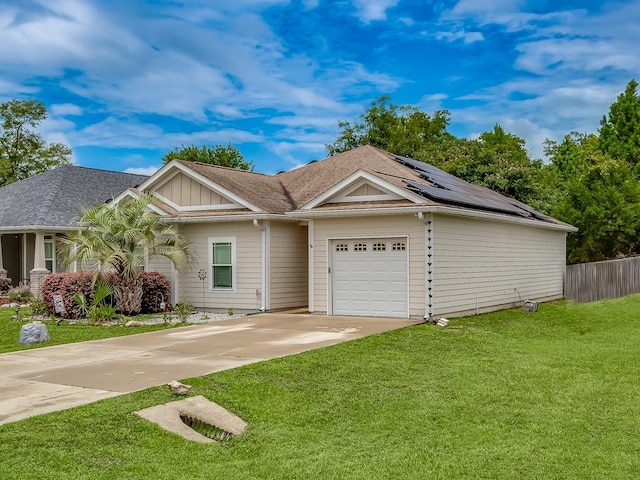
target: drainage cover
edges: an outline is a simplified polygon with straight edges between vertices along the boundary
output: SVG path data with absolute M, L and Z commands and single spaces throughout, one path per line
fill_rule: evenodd
M 235 435 L 215 425 L 210 424 L 204 421 L 183 413 L 180 416 L 181 421 L 186 425 L 200 434 L 215 441 L 221 441 L 228 440 Z
M 189 440 L 204 443 L 211 443 L 227 440 L 242 433 L 248 425 L 243 420 L 219 405 L 201 396 L 195 396 L 178 401 L 152 407 L 135 412 L 138 416 L 157 424 L 167 430 L 180 435 Z

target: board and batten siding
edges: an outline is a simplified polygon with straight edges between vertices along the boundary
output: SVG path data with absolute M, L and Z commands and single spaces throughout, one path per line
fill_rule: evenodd
M 243 222 L 192 224 L 182 225 L 180 231 L 192 244 L 192 248 L 196 253 L 199 260 L 179 274 L 179 297 L 200 308 L 206 307 L 207 310 L 226 311 L 231 308 L 237 311 L 256 311 L 261 308 L 262 298 L 262 231 L 249 221 Z M 209 263 L 209 238 L 235 237 L 236 283 L 234 290 L 211 289 L 211 267 Z M 198 276 L 199 269 L 204 269 L 207 273 L 204 291 L 205 302 L 203 306 L 203 283 Z
M 410 214 L 397 214 L 384 216 L 366 216 L 343 218 L 317 218 L 313 220 L 313 252 L 314 270 L 313 274 L 314 296 L 314 312 L 319 313 L 327 313 L 328 309 L 329 293 L 331 286 L 328 282 L 328 263 L 330 256 L 327 250 L 331 239 L 390 237 L 407 237 L 409 252 L 408 278 L 409 304 L 409 316 L 422 318 L 425 312 L 425 224 L 414 215 Z
M 213 191 L 208 187 L 202 184 L 182 173 L 178 173 L 165 183 L 159 187 L 156 191 L 165 198 L 178 205 L 184 206 L 230 205 L 234 203 Z
M 433 244 L 434 316 L 453 316 L 486 312 L 519 305 L 526 300 L 551 300 L 563 297 L 563 287 L 565 272 L 565 232 L 503 222 L 438 215 L 434 215 L 433 230 Z
M 269 277 L 270 287 L 270 301 L 269 308 L 273 310 L 287 308 L 307 306 L 308 302 L 308 247 L 307 226 L 302 226 L 297 222 L 284 222 L 270 221 L 270 273 Z

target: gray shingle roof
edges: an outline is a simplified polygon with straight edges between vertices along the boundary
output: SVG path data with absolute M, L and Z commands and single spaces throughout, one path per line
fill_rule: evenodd
M 67 227 L 78 219 L 83 209 L 110 200 L 128 188 L 136 186 L 145 181 L 148 177 L 144 176 L 77 166 L 61 166 L 29 178 L 0 188 L 0 229 L 11 227 Z

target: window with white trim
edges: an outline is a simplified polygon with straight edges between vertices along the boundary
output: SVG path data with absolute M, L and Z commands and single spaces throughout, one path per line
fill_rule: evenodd
M 382 251 L 382 252 L 386 251 L 386 243 L 384 242 L 374 242 L 372 250 L 375 251 Z
M 44 235 L 44 251 L 45 267 L 50 273 L 55 273 L 55 264 L 56 266 L 55 257 L 55 250 L 54 235 Z
M 392 251 L 404 251 L 406 250 L 406 246 L 405 242 L 394 242 L 392 245 Z
M 211 289 L 226 289 L 231 290 L 235 289 L 235 275 L 236 271 L 235 260 L 235 237 L 230 237 L 226 238 L 209 238 L 209 257 L 211 269 L 210 282 Z
M 347 243 L 337 243 L 335 246 L 335 251 L 338 252 L 348 252 L 349 248 Z

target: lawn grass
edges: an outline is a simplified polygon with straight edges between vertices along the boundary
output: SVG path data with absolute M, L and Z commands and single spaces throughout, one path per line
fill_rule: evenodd
M 28 307 L 22 310 L 23 321 L 16 321 L 11 319 L 15 314 L 15 308 L 0 308 L 0 353 L 22 350 L 76 342 L 142 333 L 154 331 L 168 327 L 162 324 L 137 327 L 125 327 L 121 325 L 113 326 L 81 324 L 70 325 L 65 320 L 59 325 L 54 321 L 45 321 L 51 341 L 44 343 L 24 346 L 18 344 L 20 329 L 25 323 L 31 320 Z
M 0 478 L 113 479 L 408 479 L 640 479 L 640 294 L 616 300 L 580 305 L 563 302 L 543 305 L 535 315 L 515 310 L 453 320 L 448 328 L 419 325 L 326 348 L 190 380 L 195 391 L 227 407 L 250 423 L 246 433 L 227 444 L 193 444 L 131 414 L 136 410 L 174 399 L 166 388 L 158 387 L 74 409 L 0 426 Z

